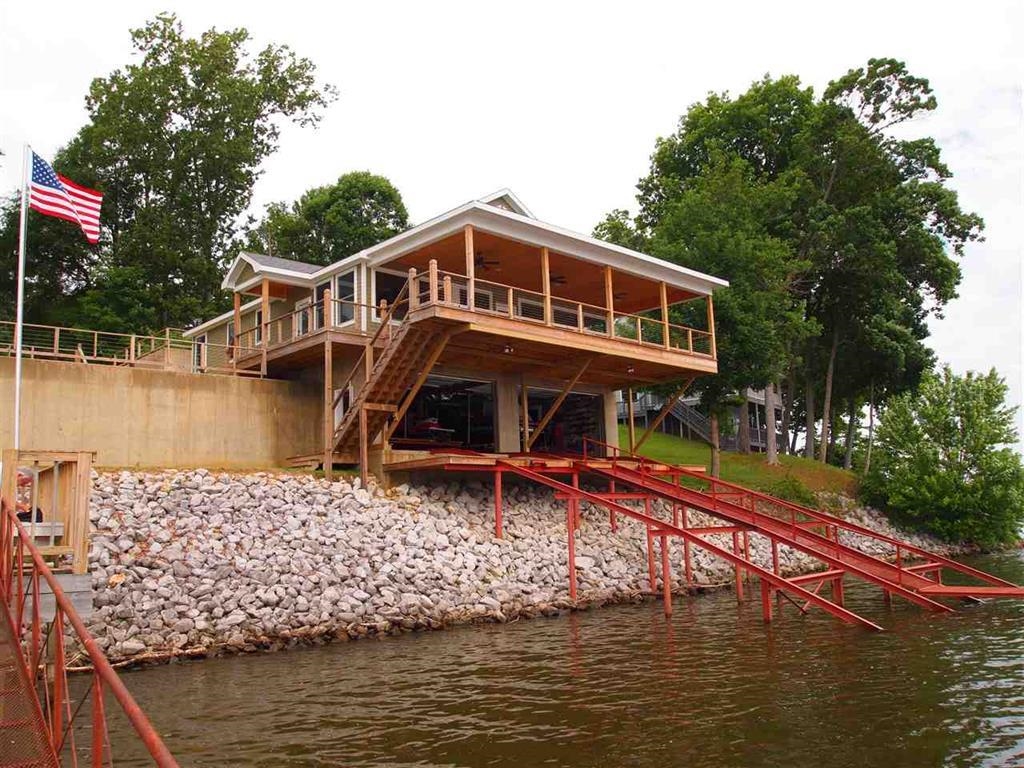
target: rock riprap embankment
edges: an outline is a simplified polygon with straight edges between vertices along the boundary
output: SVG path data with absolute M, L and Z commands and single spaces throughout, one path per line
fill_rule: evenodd
M 493 491 L 479 480 L 456 481 L 425 487 L 402 486 L 387 491 L 346 480 L 330 483 L 309 476 L 213 473 L 198 470 L 97 474 L 91 501 L 92 542 L 89 560 L 94 586 L 94 612 L 88 623 L 103 648 L 115 660 L 143 653 L 212 652 L 221 648 L 246 650 L 317 638 L 348 638 L 368 634 L 552 613 L 569 607 L 565 502 L 557 502 L 549 490 L 506 482 L 504 538 L 493 536 Z M 620 601 L 634 598 L 647 589 L 646 541 L 642 524 L 623 519 L 613 534 L 605 510 L 585 509 L 575 551 L 580 601 Z M 730 566 L 703 551 L 693 549 L 694 580 L 701 585 L 725 584 L 733 578 Z M 783 546 L 782 567 L 787 574 L 812 570 L 813 561 Z M 765 566 L 771 561 L 767 539 L 750 536 L 752 559 Z M 878 529 L 889 525 L 877 512 L 850 509 L 857 521 Z M 672 546 L 674 573 L 681 574 L 682 545 Z M 699 513 L 691 513 L 691 525 L 712 524 Z M 918 538 L 920 545 L 933 548 L 935 543 Z M 731 536 L 716 542 L 731 547 Z

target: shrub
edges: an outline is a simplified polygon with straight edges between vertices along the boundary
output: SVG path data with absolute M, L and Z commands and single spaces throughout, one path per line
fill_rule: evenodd
M 862 497 L 869 503 L 886 509 L 897 523 L 929 532 L 947 540 L 993 547 L 1019 541 L 1024 515 L 1024 472 L 1019 455 L 1010 447 L 1018 439 L 1013 423 L 1017 409 L 1005 406 L 1006 385 L 994 370 L 985 375 L 970 373 L 962 377 L 954 375 L 947 365 L 941 372 L 926 375 L 916 395 L 905 394 L 892 400 L 882 414 L 870 472 L 863 478 Z
M 817 509 L 818 505 L 817 499 L 812 491 L 797 478 L 791 475 L 786 476 L 772 483 L 766 491 L 770 495 L 804 506 Z

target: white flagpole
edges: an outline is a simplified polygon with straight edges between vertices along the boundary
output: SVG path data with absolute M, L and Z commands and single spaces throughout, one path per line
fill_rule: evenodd
M 20 449 L 21 406 L 23 317 L 24 303 L 24 281 L 27 228 L 28 202 L 28 186 L 31 150 L 26 143 L 24 153 L 20 217 L 17 287 L 17 301 L 15 331 L 15 383 L 13 445 L 15 450 Z

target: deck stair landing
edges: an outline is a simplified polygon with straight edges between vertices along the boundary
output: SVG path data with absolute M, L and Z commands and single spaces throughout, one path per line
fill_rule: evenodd
M 360 445 L 360 412 L 366 412 L 366 441 L 372 441 L 400 409 L 410 390 L 417 390 L 455 330 L 451 325 L 430 320 L 422 320 L 415 322 L 407 321 L 393 331 L 392 336 L 374 362 L 367 380 L 354 397 L 334 432 L 334 449 L 336 453 L 358 453 Z

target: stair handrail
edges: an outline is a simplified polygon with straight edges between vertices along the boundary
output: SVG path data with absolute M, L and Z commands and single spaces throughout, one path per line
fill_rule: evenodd
M 103 695 L 104 686 L 109 689 L 158 768 L 178 768 L 178 764 L 137 702 L 125 686 L 83 621 L 19 520 L 14 508 L 3 498 L 0 502 L 0 592 L 16 633 L 13 639 L 20 651 L 22 665 L 30 680 L 35 679 L 49 643 L 54 642 L 54 668 L 52 672 L 52 690 L 47 697 L 46 724 L 52 748 L 59 755 L 67 740 L 74 753 L 75 747 L 73 721 L 79 710 L 71 714 L 64 643 L 64 619 L 68 623 L 92 664 L 92 745 L 94 765 L 104 765 L 104 754 L 110 759 Z M 42 582 L 52 591 L 54 606 L 53 627 L 47 634 L 43 634 L 40 610 Z M 27 650 L 19 641 L 27 629 L 29 634 Z M 26 578 L 25 555 L 30 557 L 32 566 Z M 29 598 L 31 602 L 30 615 L 26 616 Z M 69 715 L 69 722 L 64 722 L 65 715 Z
M 370 349 L 372 349 L 385 329 L 390 328 L 390 324 L 395 312 L 400 305 L 409 303 L 408 298 L 409 289 L 412 282 L 417 279 L 414 275 L 411 275 L 395 299 L 393 303 L 389 305 L 381 316 L 379 325 L 376 331 L 365 346 L 362 353 L 355 363 L 348 377 L 334 396 L 332 410 L 336 407 L 358 372 L 361 365 L 365 362 Z

